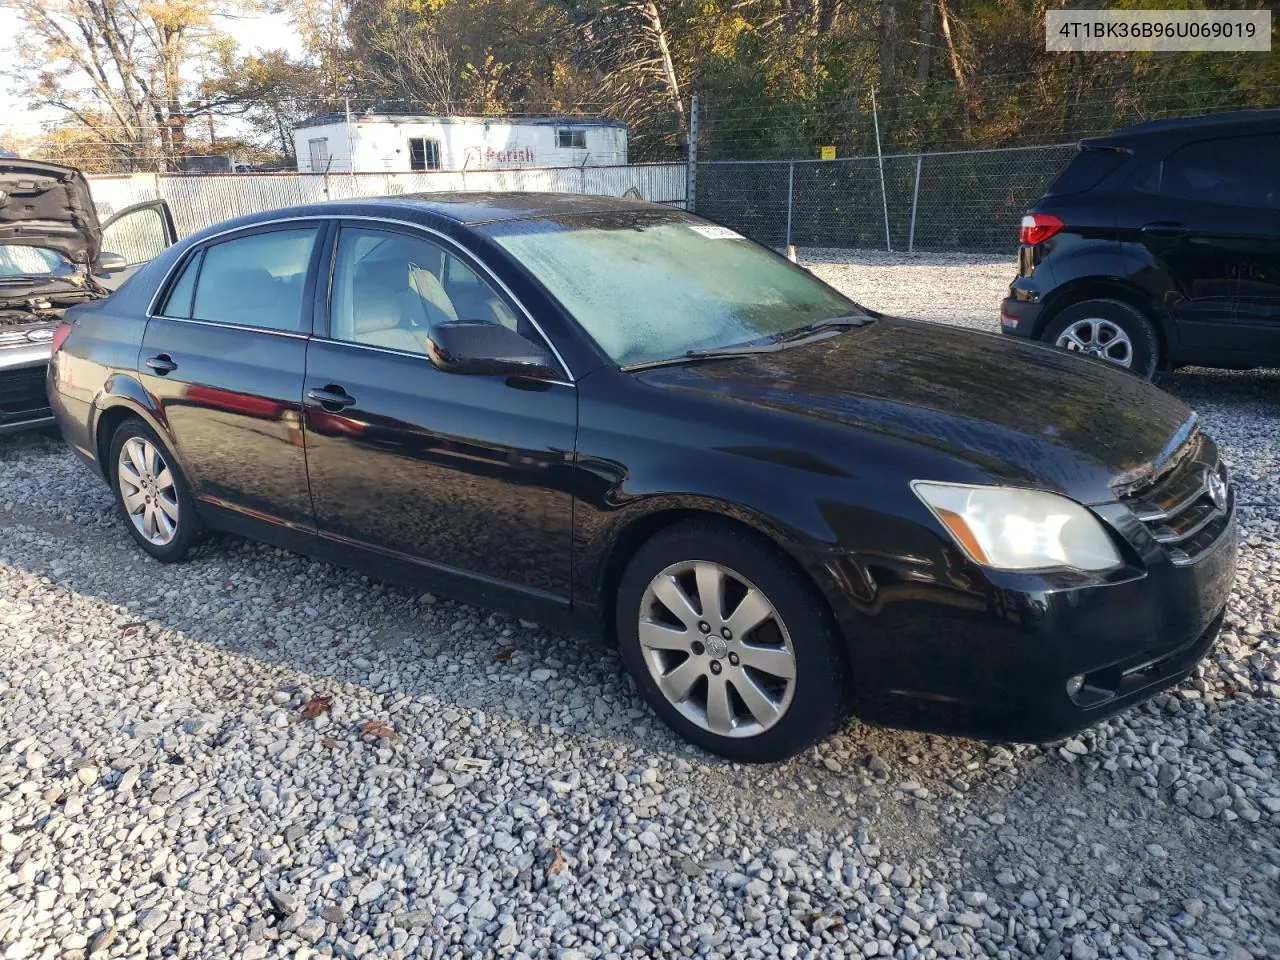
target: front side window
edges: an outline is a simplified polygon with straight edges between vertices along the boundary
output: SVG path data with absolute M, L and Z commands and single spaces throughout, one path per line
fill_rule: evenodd
M 621 366 L 680 357 L 689 350 L 716 349 L 768 339 L 817 321 L 863 312 L 856 304 L 793 263 L 729 230 L 676 211 L 591 214 L 523 221 L 504 221 L 482 228 L 500 247 L 532 273 L 613 361 Z
M 416 171 L 436 170 L 440 168 L 440 154 L 438 141 L 427 138 L 410 138 L 409 143 L 410 165 L 411 170 Z
M 169 244 L 169 233 L 163 209 L 157 204 L 150 204 L 121 214 L 103 227 L 102 234 L 102 251 L 123 255 L 127 264 L 133 265 L 147 262 L 159 255 Z
M 558 146 L 563 149 L 585 149 L 586 145 L 585 138 L 585 130 L 579 129 L 565 128 L 557 130 L 557 136 Z
M 193 319 L 291 332 L 304 330 L 303 307 L 305 281 L 318 231 L 316 227 L 259 233 L 222 242 L 206 248 L 196 284 L 192 312 Z
M 1280 151 L 1280 135 L 1225 138 L 1191 143 L 1178 149 L 1148 170 L 1138 183 L 1138 190 L 1170 197 L 1242 207 L 1280 209 L 1280 181 L 1275 172 L 1275 158 Z
M 461 320 L 491 322 L 517 329 L 516 315 L 499 295 L 460 259 L 432 241 L 401 233 L 346 226 L 339 235 L 330 312 L 330 328 L 333 339 L 426 355 L 430 331 L 436 324 Z

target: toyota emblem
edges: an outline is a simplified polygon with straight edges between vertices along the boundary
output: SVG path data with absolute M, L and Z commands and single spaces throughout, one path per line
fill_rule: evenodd
M 1219 511 L 1227 507 L 1227 488 L 1225 483 L 1218 473 L 1211 470 L 1206 470 L 1206 487 L 1210 500 Z

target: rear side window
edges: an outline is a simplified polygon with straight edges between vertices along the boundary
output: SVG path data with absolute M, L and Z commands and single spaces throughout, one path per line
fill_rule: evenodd
M 1276 173 L 1276 158 L 1280 151 L 1280 136 L 1272 135 L 1215 139 L 1190 143 L 1176 150 L 1145 173 L 1137 185 L 1139 190 L 1164 196 L 1242 207 L 1280 209 L 1280 180 Z
M 189 258 L 179 277 L 170 290 L 160 311 L 161 316 L 177 318 L 187 318 L 191 316 L 192 297 L 194 292 L 201 254 L 197 253 Z
M 1120 150 L 1091 148 L 1082 150 L 1073 157 L 1069 164 L 1049 188 L 1045 195 L 1065 195 L 1082 193 L 1091 189 L 1126 163 L 1131 158 L 1128 153 Z
M 255 234 L 219 243 L 206 249 L 195 290 L 192 318 L 201 320 L 292 332 L 303 330 L 302 306 L 305 280 L 318 231 L 315 227 Z

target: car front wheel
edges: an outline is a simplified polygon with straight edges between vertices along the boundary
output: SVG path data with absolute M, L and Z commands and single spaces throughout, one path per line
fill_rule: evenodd
M 118 509 L 130 533 L 143 550 L 161 562 L 178 562 L 203 536 L 204 530 L 183 476 L 172 455 L 152 429 L 139 419 L 127 419 L 117 429 L 111 442 L 111 462 L 112 484 Z
M 690 741 L 731 759 L 755 763 L 786 759 L 832 732 L 844 717 L 846 666 L 824 601 L 804 575 L 775 549 L 749 532 L 713 522 L 696 521 L 666 529 L 642 546 L 628 565 L 619 587 L 616 628 L 623 656 L 634 679 L 656 713 Z
M 1120 300 L 1098 298 L 1080 302 L 1064 309 L 1049 322 L 1041 337 L 1043 341 L 1071 351 L 1095 357 L 1128 369 L 1147 379 L 1155 375 L 1159 360 L 1159 343 L 1154 327 L 1140 310 Z

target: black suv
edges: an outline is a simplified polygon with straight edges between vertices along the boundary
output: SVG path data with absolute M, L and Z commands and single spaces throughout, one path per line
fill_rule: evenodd
M 1022 222 L 1017 275 L 1000 310 L 1003 333 L 1040 340 L 1114 362 L 1145 377 L 1186 364 L 1238 368 L 1280 366 L 1280 109 L 1154 121 L 1129 127 L 1109 136 L 1082 141 L 1077 155 Z

